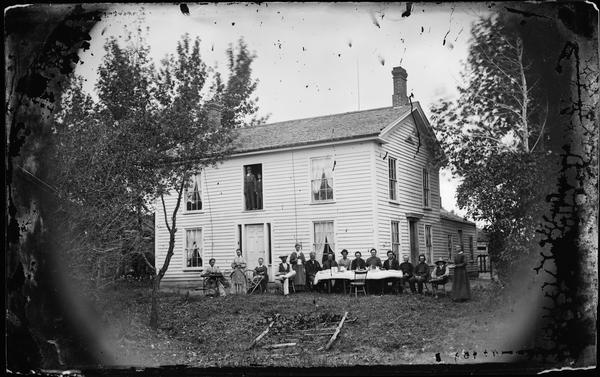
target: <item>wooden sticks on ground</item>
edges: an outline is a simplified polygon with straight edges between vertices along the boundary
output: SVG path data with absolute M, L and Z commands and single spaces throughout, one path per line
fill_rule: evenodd
M 335 332 L 330 339 L 326 346 L 325 345 L 325 350 L 328 350 L 331 346 L 337 337 L 341 329 L 348 314 L 346 311 L 338 326 Z
M 280 343 L 282 344 L 278 344 L 268 345 L 264 346 L 263 348 L 273 349 L 278 348 L 295 346 L 298 343 Z
M 248 347 L 247 349 L 249 350 L 250 349 L 255 345 L 268 333 L 270 329 L 273 325 L 279 316 L 279 314 L 276 314 L 275 317 L 264 331 L 256 338 L 254 340 Z

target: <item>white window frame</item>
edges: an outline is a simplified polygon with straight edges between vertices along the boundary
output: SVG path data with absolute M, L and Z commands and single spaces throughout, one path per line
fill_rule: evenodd
M 329 155 L 323 156 L 315 156 L 309 158 L 309 166 L 308 170 L 309 176 L 309 187 L 310 203 L 313 204 L 330 203 L 335 202 L 335 173 L 333 167 L 332 168 L 331 178 L 332 198 L 330 199 L 319 199 L 315 200 L 313 194 L 312 188 L 313 182 L 313 175 L 312 168 L 313 160 L 324 159 L 330 159 L 333 166 L 334 161 L 333 156 Z
M 426 251 L 429 255 L 428 256 L 428 260 L 432 263 L 434 262 L 433 257 L 433 229 L 432 225 L 428 224 L 424 224 L 424 235 L 425 247 Z M 428 238 L 427 230 L 429 229 L 429 239 Z
M 312 221 L 311 234 L 313 251 L 319 256 L 316 246 L 315 238 L 316 234 L 315 229 L 315 225 L 318 223 L 332 223 L 333 233 L 332 231 L 333 237 L 333 242 L 328 239 L 329 246 L 334 245 L 331 248 L 334 253 L 334 258 L 335 260 L 336 246 L 336 224 L 335 220 L 331 219 L 316 219 Z M 318 257 L 317 260 L 321 263 Z M 321 254 L 321 258 L 324 256 Z
M 193 180 L 193 177 L 198 176 L 199 190 L 201 209 L 193 209 L 189 210 L 187 205 L 188 201 L 188 189 L 187 184 L 184 190 L 183 196 L 184 204 L 184 209 L 183 213 L 201 213 L 204 211 L 203 188 L 202 179 L 203 175 L 203 171 L 197 171 L 190 176 L 189 181 Z
M 397 202 L 398 200 L 398 193 L 397 170 L 397 159 L 392 157 L 388 157 L 388 196 L 390 201 Z M 391 166 L 390 166 L 393 161 L 393 170 Z M 392 178 L 391 173 L 394 173 Z M 393 188 L 391 187 L 393 184 Z
M 428 169 L 423 167 L 422 172 L 422 189 L 423 207 L 426 208 L 431 208 L 431 194 L 430 177 L 430 173 Z
M 390 228 L 391 234 L 391 250 L 395 252 L 398 259 L 400 258 L 400 244 L 401 246 L 400 237 L 400 221 L 396 220 L 391 220 L 390 226 L 392 227 Z M 394 224 L 396 225 L 397 235 L 397 242 L 394 242 Z M 397 245 L 397 250 L 394 249 L 394 245 Z
M 202 270 L 209 262 L 205 260 L 204 251 L 204 238 L 205 234 L 203 228 L 204 227 L 190 227 L 188 228 L 184 228 L 183 237 L 182 248 L 183 262 L 182 260 L 183 269 L 188 271 L 191 270 Z M 187 266 L 188 257 L 188 253 L 187 236 L 188 231 L 193 231 L 198 229 L 201 233 L 199 249 L 199 255 L 202 260 L 202 266 Z

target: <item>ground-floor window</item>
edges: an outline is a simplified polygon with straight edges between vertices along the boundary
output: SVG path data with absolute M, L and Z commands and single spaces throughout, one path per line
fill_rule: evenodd
M 471 261 L 475 260 L 474 259 L 474 251 L 473 236 L 469 236 L 469 248 Z
M 399 257 L 400 245 L 399 222 L 398 221 L 391 221 L 391 237 L 392 251 L 397 255 L 395 256 Z
M 333 221 L 313 221 L 314 231 L 314 244 L 313 242 L 314 249 L 317 255 L 317 259 L 321 259 L 321 261 L 324 261 L 326 256 L 329 251 L 335 252 L 334 224 Z
M 429 261 L 433 262 L 432 240 L 432 226 L 430 225 L 425 225 L 425 239 L 426 249 Z
M 186 229 L 185 250 L 185 260 L 186 262 L 185 266 L 189 268 L 203 267 L 203 261 L 202 257 L 203 253 L 202 232 L 202 228 L 194 228 L 192 229 Z
M 451 262 L 452 258 L 452 249 L 453 247 L 452 236 L 453 235 L 449 234 L 447 236 L 447 244 L 448 254 L 448 258 Z

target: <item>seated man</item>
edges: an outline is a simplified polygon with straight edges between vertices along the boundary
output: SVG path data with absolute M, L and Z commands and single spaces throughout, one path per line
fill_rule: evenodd
M 367 267 L 373 269 L 378 268 L 382 268 L 382 264 L 381 259 L 375 254 L 377 254 L 377 250 L 373 247 L 370 251 L 371 255 L 366 261 Z
M 355 254 L 355 258 L 351 263 L 351 270 L 361 270 L 366 269 L 366 263 L 361 257 L 361 252 L 356 250 Z
M 413 276 L 413 267 L 412 263 L 409 262 L 409 258 L 406 254 L 403 258 L 403 262 L 399 266 L 400 270 L 403 272 L 403 276 L 400 282 L 400 288 L 399 286 L 400 293 L 402 293 L 404 288 L 404 284 L 410 281 L 410 280 Z M 411 290 L 415 287 L 411 286 Z M 416 289 L 415 291 L 411 292 L 416 293 Z
M 334 258 L 334 256 L 333 252 L 329 252 L 331 253 L 328 253 L 327 258 L 324 262 L 323 265 L 323 270 L 333 270 L 332 272 L 336 271 L 337 273 L 337 269 L 338 265 Z M 335 280 L 328 280 L 328 283 L 330 288 L 329 289 L 333 288 L 335 285 Z
M 414 292 L 415 290 L 415 282 L 417 285 L 419 295 L 423 293 L 423 284 L 427 282 L 430 274 L 429 271 L 429 267 L 426 263 L 426 258 L 424 254 L 420 254 L 419 257 L 419 263 L 415 266 L 414 271 L 414 276 L 408 281 L 411 287 L 411 291 Z
M 333 252 L 329 252 L 331 253 L 328 253 L 327 258 L 324 262 L 323 265 L 323 270 L 327 270 L 338 266 L 337 262 L 335 261 Z
M 435 261 L 436 267 L 431 273 L 431 281 L 433 293 L 437 299 L 438 296 L 438 285 L 444 285 L 448 282 L 449 278 L 449 274 L 450 272 L 448 266 L 447 268 L 447 263 L 444 258 L 440 258 L 436 263 Z
M 347 258 L 348 254 L 348 251 L 345 249 L 341 250 L 342 258 L 338 260 L 337 264 L 339 265 L 337 266 L 343 266 L 346 270 L 350 270 L 351 266 L 351 262 L 350 259 Z
M 309 255 L 309 260 L 305 263 L 306 279 L 309 289 L 312 290 L 313 286 L 314 279 L 317 273 L 317 272 L 321 270 L 321 266 L 317 260 L 315 258 L 317 253 L 313 252 L 312 251 Z
M 289 279 L 295 276 L 296 272 L 292 269 L 290 264 L 286 262 L 287 258 L 287 255 L 281 255 L 280 258 L 282 262 L 279 265 L 279 272 L 275 278 L 276 279 L 281 281 L 283 286 L 283 292 L 284 296 L 288 296 L 289 292 Z
M 268 281 L 268 271 L 267 267 L 262 263 L 264 263 L 264 259 L 259 257 L 258 262 L 259 265 L 254 269 L 254 276 L 258 276 L 262 277 L 262 279 L 260 283 L 260 289 L 261 293 L 263 293 L 267 291 Z
M 388 270 L 400 270 L 400 267 L 398 261 L 395 257 L 395 255 L 392 250 L 388 250 L 387 255 L 388 259 L 383 263 L 383 269 Z M 384 287 L 387 287 L 390 282 L 392 283 L 392 290 L 397 293 L 397 283 L 398 283 L 397 279 L 391 278 L 387 278 L 389 279 L 384 279 Z

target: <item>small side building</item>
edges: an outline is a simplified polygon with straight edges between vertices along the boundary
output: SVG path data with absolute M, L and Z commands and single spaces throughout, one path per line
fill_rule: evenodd
M 459 250 L 463 249 L 468 262 L 467 269 L 470 278 L 478 278 L 479 271 L 476 254 L 477 229 L 476 224 L 444 209 L 440 207 L 440 214 L 441 228 L 446 244 L 446 256 L 451 264 Z

